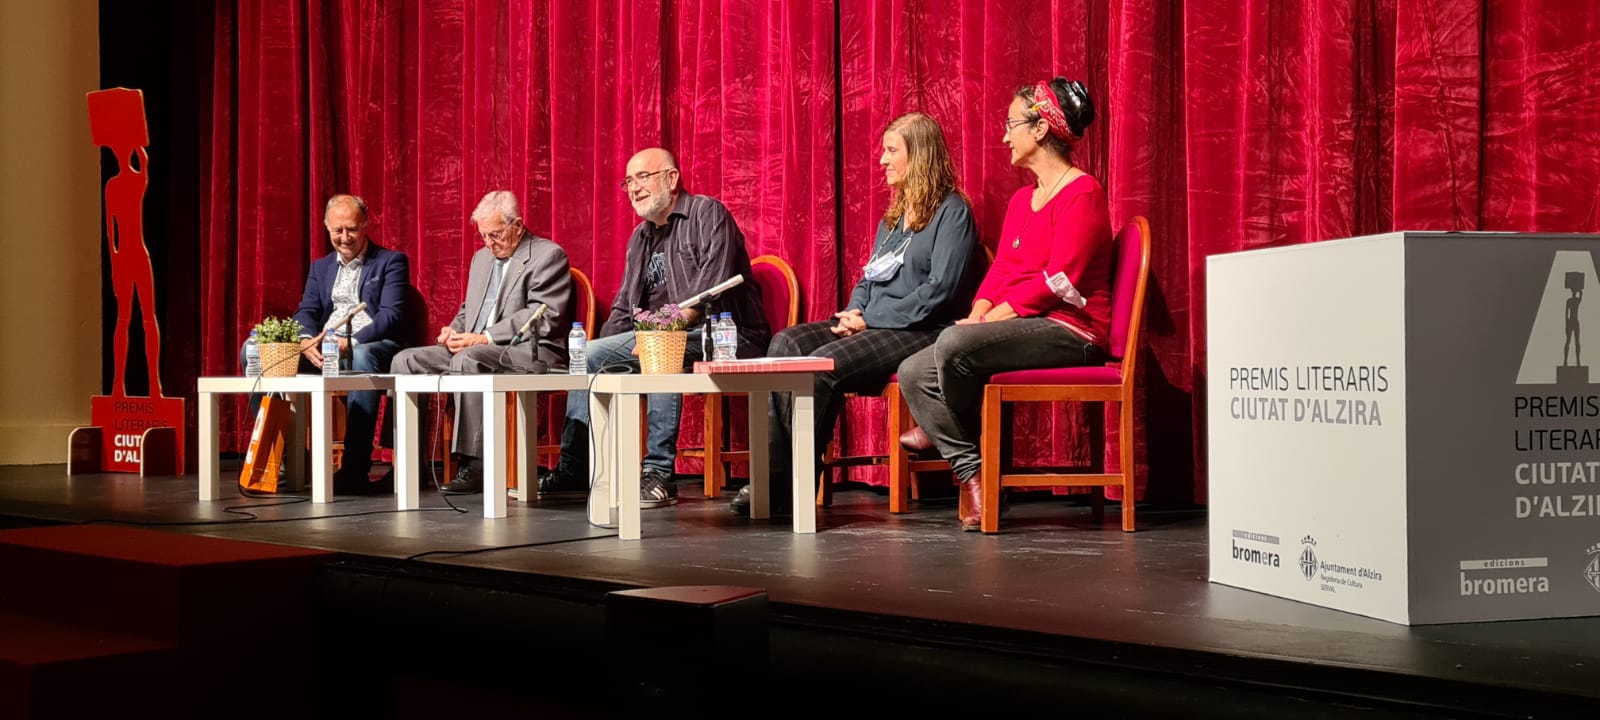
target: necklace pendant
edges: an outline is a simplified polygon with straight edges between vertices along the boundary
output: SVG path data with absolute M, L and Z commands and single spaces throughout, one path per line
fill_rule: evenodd
M 1012 248 L 1015 249 L 1019 248 L 1020 244 L 1020 236 L 1014 238 L 1011 244 Z

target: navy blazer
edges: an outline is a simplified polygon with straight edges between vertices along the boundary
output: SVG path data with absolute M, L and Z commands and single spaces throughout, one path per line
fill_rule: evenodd
M 357 343 L 365 343 L 383 339 L 394 340 L 403 347 L 408 344 L 410 330 L 406 298 L 410 282 L 408 258 L 404 253 L 383 248 L 369 239 L 361 272 L 359 298 L 367 304 L 366 311 L 373 321 L 354 336 Z M 313 262 L 307 278 L 303 298 L 294 317 L 302 326 L 302 336 L 309 337 L 320 332 L 330 320 L 334 309 L 331 292 L 339 266 L 336 250 Z

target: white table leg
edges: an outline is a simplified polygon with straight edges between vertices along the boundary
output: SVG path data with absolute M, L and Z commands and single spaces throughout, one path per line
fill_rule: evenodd
M 533 392 L 517 392 L 516 396 L 517 416 L 519 432 L 517 443 L 519 463 L 517 470 L 518 481 L 516 499 L 520 502 L 525 503 L 537 494 L 531 489 L 537 482 L 538 454 L 538 394 Z
M 617 505 L 614 478 L 615 439 L 612 435 L 613 419 L 610 409 L 616 398 L 612 395 L 590 392 L 589 397 L 590 412 L 589 465 L 592 482 L 588 505 L 589 521 L 596 525 L 611 526 L 617 523 L 614 511 Z
M 641 537 L 640 518 L 641 509 L 640 500 L 641 470 L 640 438 L 641 397 L 637 394 L 630 393 L 617 396 L 617 414 L 613 420 L 617 463 L 613 477 L 613 492 L 617 501 L 619 538 L 623 540 L 636 540 Z
M 792 489 L 793 533 L 816 533 L 815 480 L 816 476 L 814 444 L 814 397 L 808 387 L 804 392 L 793 392 L 791 440 L 792 474 Z
M 482 421 L 483 434 L 482 447 L 482 459 L 485 482 L 483 490 L 484 518 L 503 518 L 507 514 L 506 491 L 507 483 L 503 443 L 505 431 L 505 419 L 506 397 L 505 393 L 489 391 L 483 393 L 482 411 L 484 415 Z
M 419 417 L 418 397 L 416 393 L 396 391 L 397 409 L 395 420 L 396 444 L 394 470 L 397 496 L 397 510 L 418 509 L 420 496 L 420 444 L 418 434 Z
M 217 500 L 220 493 L 219 445 L 218 441 L 219 425 L 218 413 L 219 407 L 219 398 L 217 394 L 203 392 L 199 394 L 198 423 L 199 501 L 206 502 Z
M 748 395 L 748 426 L 751 515 L 751 519 L 765 519 L 770 517 L 770 496 L 768 424 L 768 414 L 766 410 L 770 402 L 770 391 L 750 391 Z
M 311 393 L 312 459 L 312 503 L 326 503 L 332 501 L 332 457 L 331 453 L 332 437 L 332 394 L 326 391 L 319 390 Z

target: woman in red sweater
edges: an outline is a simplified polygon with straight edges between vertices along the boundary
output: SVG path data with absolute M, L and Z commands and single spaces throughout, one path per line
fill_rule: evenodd
M 997 253 L 967 316 L 943 331 L 933 345 L 909 357 L 898 367 L 904 398 L 919 426 L 906 440 L 908 449 L 937 448 L 961 484 L 958 514 L 963 530 L 979 531 L 982 497 L 978 473 L 982 462 L 977 445 L 982 388 L 992 374 L 1008 371 L 1105 363 L 1110 310 L 1111 232 L 1105 192 L 1099 183 L 1071 161 L 1073 147 L 1095 116 L 1093 105 L 1082 83 L 1059 78 L 1019 88 L 1009 106 L 1004 137 L 1012 165 L 1032 171 L 1036 182 L 1017 191 L 1009 204 Z

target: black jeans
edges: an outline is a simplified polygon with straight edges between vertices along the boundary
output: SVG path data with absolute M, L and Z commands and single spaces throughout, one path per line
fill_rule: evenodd
M 1045 318 L 1018 318 L 1002 321 L 951 326 L 945 329 L 931 346 L 907 358 L 898 368 L 903 397 L 913 416 L 951 466 L 953 475 L 962 482 L 975 476 L 982 466 L 978 447 L 983 386 L 993 374 L 1016 370 L 1094 365 L 1106 362 L 1103 350 L 1057 323 Z

